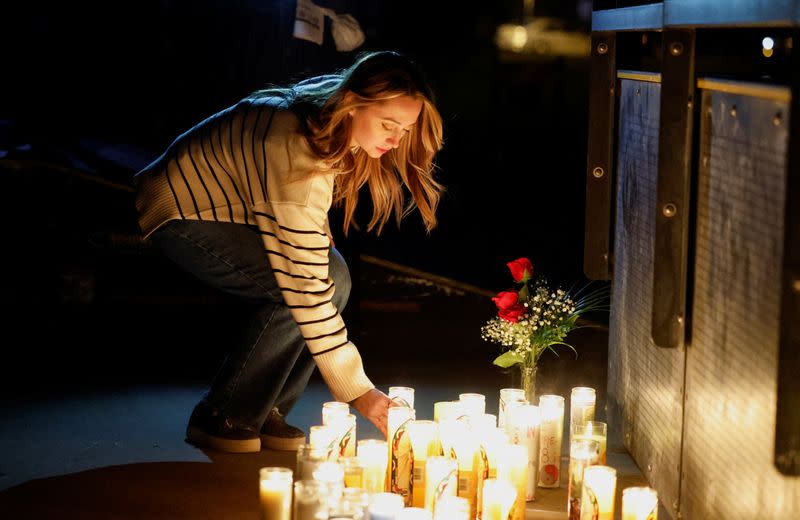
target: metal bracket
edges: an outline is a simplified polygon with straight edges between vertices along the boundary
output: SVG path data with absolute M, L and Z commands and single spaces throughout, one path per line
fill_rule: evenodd
M 686 314 L 687 273 L 690 214 L 692 167 L 695 73 L 695 30 L 664 30 L 662 54 L 662 70 L 659 150 L 655 236 L 652 321 L 652 335 L 654 343 L 660 347 L 675 348 L 683 345 Z
M 611 278 L 610 266 L 612 197 L 613 191 L 613 157 L 616 99 L 616 36 L 614 32 L 594 32 L 592 36 L 592 52 L 590 66 L 590 97 L 587 159 L 584 266 L 584 272 L 589 279 L 600 280 L 607 280 Z

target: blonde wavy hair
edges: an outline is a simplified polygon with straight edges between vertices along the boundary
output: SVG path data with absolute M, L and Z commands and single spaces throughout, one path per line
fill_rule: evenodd
M 318 76 L 300 82 L 288 89 L 271 89 L 259 91 L 259 95 L 281 94 L 288 99 L 290 109 L 299 116 L 302 131 L 314 153 L 333 168 L 342 172 L 334 177 L 333 206 L 344 206 L 343 230 L 346 236 L 351 225 L 359 229 L 354 219 L 361 187 L 367 184 L 373 204 L 373 215 L 367 227 L 368 232 L 377 227 L 376 234 L 380 234 L 392 214 L 399 226 L 404 217 L 417 207 L 428 233 L 437 225 L 436 210 L 444 187 L 434 179 L 434 156 L 443 146 L 443 126 L 441 117 L 435 106 L 432 92 L 419 68 L 405 56 L 390 50 L 361 55 L 350 68 L 335 74 Z M 422 109 L 416 122 L 400 142 L 399 146 L 379 158 L 372 158 L 361 149 L 351 150 L 350 141 L 352 122 L 349 112 L 353 109 L 404 95 L 422 100 Z M 404 188 L 411 196 L 406 198 Z

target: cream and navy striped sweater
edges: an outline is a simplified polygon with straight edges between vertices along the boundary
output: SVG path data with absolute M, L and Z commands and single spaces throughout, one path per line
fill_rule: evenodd
M 202 121 L 176 139 L 164 154 L 136 175 L 136 205 L 145 238 L 166 222 L 175 219 L 231 222 L 256 225 L 262 236 L 264 248 L 284 297 L 321 372 L 335 399 L 348 402 L 374 387 L 364 372 L 361 358 L 354 344 L 347 339 L 346 326 L 331 300 L 335 285 L 328 274 L 328 254 L 330 242 L 327 232 L 327 214 L 332 202 L 333 178 L 335 173 L 318 160 L 299 131 L 299 121 L 282 100 L 266 98 L 255 100 L 244 100 Z

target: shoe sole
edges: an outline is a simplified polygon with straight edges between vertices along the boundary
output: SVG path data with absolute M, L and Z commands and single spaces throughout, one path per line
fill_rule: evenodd
M 261 445 L 262 449 L 270 449 L 280 451 L 297 451 L 300 446 L 306 443 L 306 436 L 291 438 L 286 438 L 276 437 L 264 434 L 260 434 Z
M 218 451 L 232 453 L 254 453 L 261 451 L 261 439 L 259 438 L 237 440 L 225 439 L 219 437 L 215 437 L 206 433 L 195 427 L 189 427 L 187 430 L 186 439 L 188 442 L 200 448 L 209 448 Z

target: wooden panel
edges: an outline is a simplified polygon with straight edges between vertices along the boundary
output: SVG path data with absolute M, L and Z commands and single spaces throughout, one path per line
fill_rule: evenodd
M 785 202 L 788 105 L 778 101 L 707 91 L 703 92 L 698 198 L 692 344 L 688 347 L 681 507 L 684 518 L 724 518 L 728 519 L 791 518 L 800 510 L 800 480 L 783 477 L 773 465 L 780 304 Z
M 655 347 L 651 338 L 651 310 L 653 298 L 654 239 L 659 133 L 660 87 L 658 83 L 621 80 L 620 91 L 617 200 L 612 305 L 610 324 L 608 389 L 610 421 L 622 423 L 610 425 L 612 429 L 620 428 L 626 446 L 652 486 L 656 488 L 663 503 L 671 510 L 678 500 L 679 487 L 682 409 L 685 357 L 683 348 L 661 349 Z

